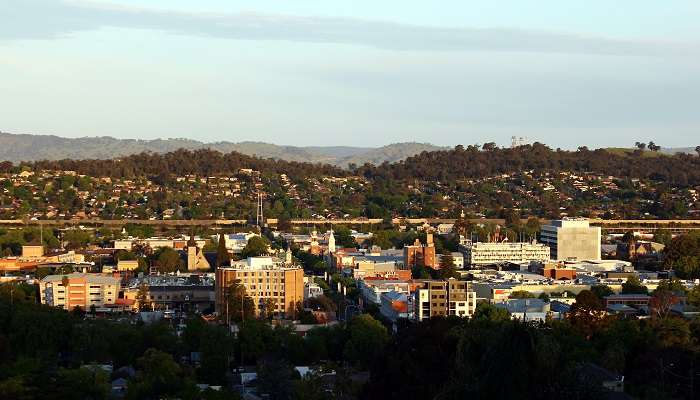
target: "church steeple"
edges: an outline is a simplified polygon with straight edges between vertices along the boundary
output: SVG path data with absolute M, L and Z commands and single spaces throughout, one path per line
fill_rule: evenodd
M 328 252 L 333 253 L 337 252 L 336 251 L 336 248 L 335 239 L 332 228 L 331 227 L 330 234 L 328 240 Z

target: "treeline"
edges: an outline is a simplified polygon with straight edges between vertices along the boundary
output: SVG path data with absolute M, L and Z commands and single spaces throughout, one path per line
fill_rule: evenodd
M 205 149 L 192 151 L 181 149 L 176 151 L 163 154 L 151 153 L 147 152 L 124 157 L 104 160 L 97 159 L 81 160 L 75 160 L 69 159 L 54 161 L 47 160 L 20 164 L 36 170 L 68 170 L 91 176 L 100 177 L 129 178 L 143 176 L 167 176 L 172 175 L 181 176 L 191 174 L 202 176 L 237 173 L 239 169 L 252 169 L 257 171 L 273 173 L 285 173 L 291 177 L 320 176 L 343 176 L 348 172 L 332 165 L 295 162 L 261 158 L 245 155 L 237 152 L 223 153 L 213 150 Z M 10 167 L 5 163 L 4 168 Z
M 553 150 L 540 142 L 515 148 L 499 148 L 490 143 L 481 147 L 473 146 L 456 146 L 453 150 L 425 152 L 399 162 L 376 165 L 351 166 L 353 172 L 377 181 L 397 180 L 404 181 L 416 179 L 428 181 L 438 180 L 443 181 L 485 177 L 533 169 L 538 173 L 567 171 L 583 173 L 588 172 L 667 182 L 672 185 L 684 187 L 700 185 L 700 157 L 688 154 L 646 156 L 644 151 L 638 149 L 630 152 L 614 152 L 604 149 L 590 150 L 583 146 L 576 151 Z M 235 172 L 242 168 L 249 168 L 263 172 L 285 173 L 293 177 L 318 176 L 345 176 L 351 172 L 331 165 L 265 159 L 234 152 L 223 154 L 217 151 L 207 149 L 190 151 L 183 149 L 163 154 L 145 153 L 107 160 L 75 160 L 41 161 L 21 164 L 35 169 L 70 170 L 92 176 L 107 176 L 124 178 L 140 176 L 177 175 L 195 174 L 203 176 Z M 8 170 L 13 167 L 11 163 L 3 162 L 1 170 Z
M 165 321 L 149 324 L 123 322 L 106 319 L 90 319 L 80 310 L 69 311 L 38 304 L 36 287 L 31 285 L 0 284 L 0 399 L 24 400 L 35 399 L 110 399 L 110 381 L 124 377 L 128 383 L 125 399 L 152 399 L 171 398 L 194 399 L 239 399 L 238 395 L 228 390 L 232 367 L 253 366 L 258 373 L 258 387 L 275 399 L 355 399 L 360 387 L 350 379 L 356 371 L 367 370 L 390 339 L 387 329 L 367 314 L 356 318 L 350 323 L 312 329 L 304 339 L 285 326 L 272 327 L 267 321 L 251 319 L 239 324 L 240 331 L 234 336 L 222 325 L 205 323 L 199 316 L 187 320 L 185 327 L 177 334 L 174 326 Z M 293 366 L 323 365 L 336 373 L 322 380 L 320 374 L 311 374 L 302 379 Z M 225 386 L 221 392 L 201 391 L 195 386 L 199 383 Z M 111 376 L 103 371 L 85 368 L 95 364 L 110 364 L 115 369 Z
M 700 157 L 687 154 L 645 156 L 642 150 L 626 153 L 613 152 L 603 149 L 590 150 L 584 146 L 575 151 L 553 150 L 540 142 L 515 148 L 499 148 L 494 145 L 485 145 L 481 148 L 472 145 L 467 147 L 457 146 L 453 150 L 425 152 L 397 163 L 375 166 L 367 165 L 357 168 L 356 172 L 370 179 L 382 179 L 405 180 L 416 179 L 428 181 L 438 180 L 445 181 L 469 178 L 480 178 L 521 171 L 534 170 L 539 174 L 546 172 L 591 172 L 614 176 L 656 180 L 682 187 L 700 185 Z
M 639 399 L 695 399 L 698 383 L 700 320 L 688 321 L 669 312 L 681 285 L 667 281 L 654 291 L 650 318 L 641 320 L 607 315 L 601 297 L 610 290 L 581 291 L 565 320 L 526 324 L 512 319 L 504 309 L 480 302 L 472 319 L 436 318 L 420 323 L 398 322 L 396 335 L 390 336 L 387 328 L 368 314 L 355 317 L 349 323 L 311 329 L 303 339 L 285 327 L 273 327 L 263 320 L 247 320 L 239 325 L 238 337 L 231 336 L 225 327 L 206 323 L 199 318 L 190 319 L 179 336 L 171 326 L 161 323 L 147 325 L 85 319 L 82 314 L 36 305 L 36 289 L 28 285 L 0 285 L 0 399 L 108 398 L 109 380 L 120 376 L 118 371 L 110 377 L 84 368 L 89 363 L 112 363 L 115 369 L 133 365 L 135 373 L 128 376 L 127 399 L 181 398 L 186 399 L 238 398 L 232 393 L 199 393 L 195 383 L 227 384 L 232 366 L 255 366 L 258 373 L 258 388 L 274 400 L 319 399 L 462 399 L 466 398 L 579 399 L 607 398 L 602 386 L 603 369 L 624 377 L 625 392 Z M 331 381 L 316 373 L 302 379 L 292 368 L 296 365 L 324 365 L 327 372 L 336 371 Z M 689 304 L 700 304 L 698 289 L 687 294 Z M 193 352 L 199 353 L 199 364 L 188 362 Z

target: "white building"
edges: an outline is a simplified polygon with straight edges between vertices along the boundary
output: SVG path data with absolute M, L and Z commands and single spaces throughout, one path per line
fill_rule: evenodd
M 357 281 L 362 297 L 369 302 L 379 305 L 381 304 L 381 296 L 386 293 L 392 292 L 402 293 L 408 295 L 409 293 L 409 286 L 408 282 L 399 280 L 391 280 L 366 278 Z
M 544 301 L 540 299 L 509 299 L 502 303 L 495 304 L 495 306 L 507 310 L 511 317 L 511 318 L 527 322 L 532 322 L 534 321 L 543 322 L 547 320 L 547 318 L 560 319 L 561 317 L 559 312 L 551 311 L 550 307 L 550 303 Z
M 105 275 L 77 273 L 72 273 L 65 275 L 50 275 L 45 277 L 39 282 L 40 298 L 41 303 L 52 306 L 61 307 L 67 310 L 71 310 L 77 307 L 87 311 L 91 306 L 98 308 L 108 305 L 114 305 L 118 298 L 120 287 L 120 279 Z
M 152 249 L 167 247 L 176 249 L 180 249 L 184 248 L 188 240 L 189 239 L 184 237 L 174 238 L 157 237 L 143 238 L 145 239 L 139 238 L 129 237 L 125 239 L 118 239 L 114 241 L 114 249 L 121 250 L 131 251 L 134 245 L 142 245 L 150 247 Z M 202 248 L 206 245 L 206 240 L 201 238 L 195 238 L 198 247 Z
M 304 286 L 304 300 L 306 300 L 317 297 L 323 295 L 323 289 L 317 284 L 313 282 L 306 282 Z
M 463 246 L 464 256 L 464 263 L 467 265 L 484 265 L 501 263 L 505 262 L 520 263 L 534 261 L 548 261 L 550 258 L 550 248 L 544 244 L 533 242 L 521 242 L 513 243 L 507 242 L 491 243 L 475 242 Z
M 415 299 L 414 304 L 415 314 L 415 318 L 419 321 L 436 316 L 447 316 L 470 317 L 473 315 L 476 309 L 476 292 L 473 291 L 469 282 L 461 281 L 451 278 L 445 281 L 427 281 L 423 282 L 423 287 L 416 290 L 414 294 Z
M 601 260 L 601 227 L 591 227 L 588 220 L 583 218 L 564 218 L 566 219 L 552 221 L 550 225 L 542 226 L 540 234 L 540 240 L 545 244 L 549 246 L 551 250 L 551 259 L 563 261 L 572 260 Z
M 229 250 L 235 254 L 240 254 L 243 250 L 251 238 L 259 235 L 252 233 L 235 233 L 231 234 L 224 234 L 225 247 Z M 219 235 L 212 235 L 212 243 L 218 244 L 219 240 Z

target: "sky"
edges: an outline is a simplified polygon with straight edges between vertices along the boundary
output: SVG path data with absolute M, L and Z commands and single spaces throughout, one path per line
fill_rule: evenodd
M 512 135 L 562 148 L 624 146 L 651 140 L 667 148 L 700 145 L 700 1 L 694 0 L 442 0 L 438 1 L 298 0 L 149 0 L 0 0 L 0 131 L 15 133 L 50 134 L 68 137 L 101 136 L 144 139 L 165 138 L 190 138 L 208 142 L 253 140 L 288 145 L 341 145 L 374 146 L 411 141 L 448 145 L 494 142 L 507 146 Z

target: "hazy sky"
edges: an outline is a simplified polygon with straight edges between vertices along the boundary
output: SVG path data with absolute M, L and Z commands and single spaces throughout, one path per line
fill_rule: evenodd
M 256 140 L 291 145 L 379 145 L 403 141 L 416 141 L 447 145 L 495 142 L 506 145 L 513 134 L 544 142 L 554 147 L 599 146 L 629 146 L 639 140 L 653 140 L 666 147 L 700 145 L 700 2 L 696 0 L 428 0 L 424 1 L 366 0 L 252 0 L 124 0 L 102 1 L 0 0 L 0 131 L 49 134 L 73 137 L 106 135 L 125 138 L 189 137 L 205 141 Z

